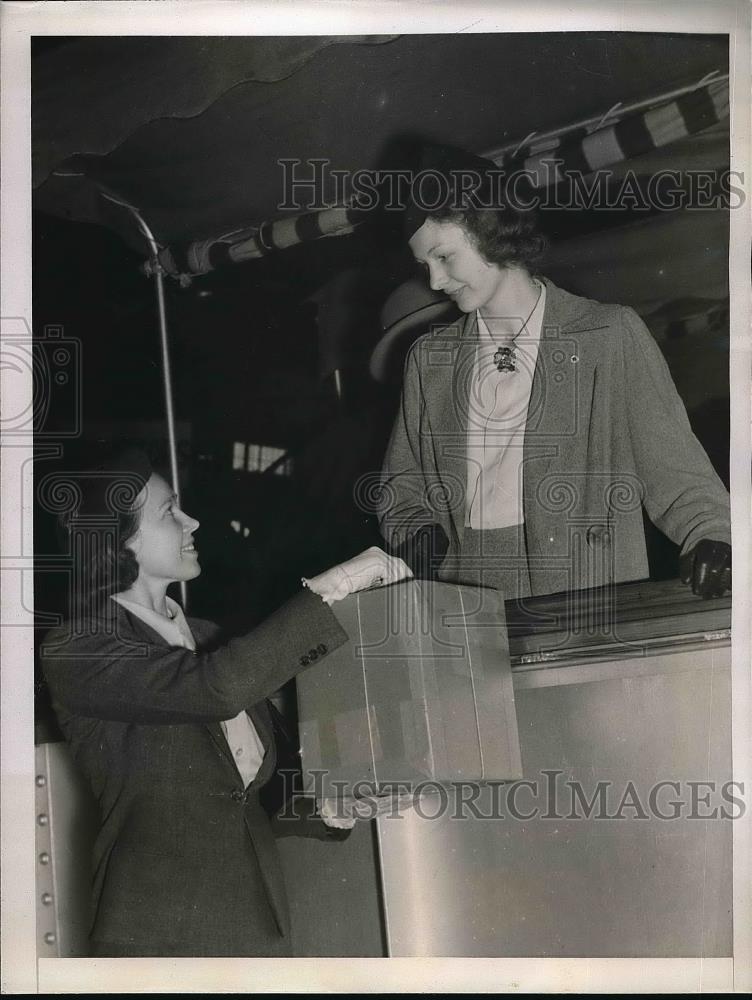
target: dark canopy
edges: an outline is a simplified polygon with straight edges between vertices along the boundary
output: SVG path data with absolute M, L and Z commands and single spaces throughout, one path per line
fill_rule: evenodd
M 33 157 L 36 208 L 65 217 L 108 224 L 140 249 L 144 247 L 123 212 L 108 206 L 97 193 L 103 186 L 139 208 L 162 244 L 213 236 L 278 217 L 282 183 L 278 159 L 326 157 L 336 169 L 378 168 L 395 137 L 411 134 L 484 152 L 510 141 L 607 111 L 612 105 L 648 99 L 727 67 L 727 39 L 715 36 L 590 32 L 586 33 L 418 35 L 323 38 L 80 38 L 37 50 L 33 63 Z
M 34 321 L 38 336 L 51 324 L 81 341 L 84 432 L 90 438 L 125 435 L 147 443 L 165 434 L 153 289 L 139 269 L 149 250 L 127 214 L 100 196 L 106 189 L 139 208 L 161 244 L 174 248 L 280 218 L 280 159 L 326 157 L 337 170 L 381 167 L 397 139 L 412 135 L 485 153 L 548 130 L 603 116 L 615 105 L 648 102 L 729 69 L 727 36 L 622 32 L 571 32 L 316 38 L 35 38 L 31 65 L 35 224 Z M 191 598 L 204 615 L 224 618 L 272 609 L 304 566 L 312 574 L 375 540 L 370 522 L 353 503 L 353 484 L 362 473 L 379 468 L 395 398 L 368 380 L 368 356 L 380 336 L 379 309 L 390 291 L 410 274 L 402 243 L 364 224 L 349 235 L 306 243 L 204 274 L 189 285 L 167 282 L 178 435 L 191 510 L 204 524 L 205 551 L 216 553 Z M 723 473 L 728 451 L 728 211 L 565 211 L 540 214 L 554 247 L 543 272 L 571 291 L 637 307 L 661 344 L 699 435 Z M 644 175 L 663 170 L 728 166 L 728 117 L 714 126 L 621 165 Z M 235 450 L 271 448 L 293 455 L 294 479 L 235 466 Z M 50 426 L 57 429 L 68 418 L 67 397 L 50 401 Z M 343 371 L 344 397 L 336 400 L 329 372 Z

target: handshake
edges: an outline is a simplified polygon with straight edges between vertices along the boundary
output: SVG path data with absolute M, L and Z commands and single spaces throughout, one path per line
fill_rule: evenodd
M 413 576 L 412 570 L 401 558 L 389 555 L 378 547 L 373 546 L 358 555 L 310 579 L 302 578 L 302 584 L 320 597 L 329 605 L 356 592 L 395 583 Z

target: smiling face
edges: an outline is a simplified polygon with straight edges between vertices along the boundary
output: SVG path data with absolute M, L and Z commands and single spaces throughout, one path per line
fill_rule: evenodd
M 197 552 L 193 543 L 193 533 L 199 526 L 199 522 L 183 512 L 177 505 L 175 494 L 163 478 L 155 473 L 150 478 L 137 499 L 140 515 L 138 530 L 125 544 L 135 555 L 139 568 L 137 585 L 146 586 L 155 585 L 160 586 L 197 577 L 201 572 Z
M 416 261 L 426 266 L 431 289 L 448 294 L 464 313 L 480 309 L 483 314 L 495 315 L 494 310 L 501 309 L 501 300 L 508 270 L 487 261 L 476 248 L 464 227 L 452 221 L 437 221 L 428 218 L 410 239 L 409 244 Z

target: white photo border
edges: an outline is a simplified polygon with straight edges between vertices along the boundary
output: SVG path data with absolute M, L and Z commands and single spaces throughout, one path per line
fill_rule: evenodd
M 19 496 L 30 496 L 32 442 L 2 441 L 1 597 L 2 709 L 0 744 L 2 771 L 2 990 L 7 993 L 132 992 L 583 992 L 743 992 L 752 989 L 752 809 L 734 823 L 734 959 L 728 959 L 215 959 L 37 959 L 34 896 L 34 805 L 32 623 L 20 594 L 24 579 L 31 576 L 32 523 L 30 510 L 20 510 Z M 602 0 L 571 5 L 564 2 L 446 2 L 303 0 L 204 2 L 197 0 L 17 3 L 7 0 L 0 10 L 0 68 L 2 73 L 1 308 L 3 338 L 31 328 L 30 38 L 35 35 L 318 35 L 549 31 L 636 31 L 729 34 L 732 119 L 731 169 L 743 173 L 748 206 L 750 202 L 750 6 L 743 0 L 709 3 L 698 0 Z M 729 277 L 731 305 L 731 482 L 734 541 L 733 644 L 733 778 L 752 788 L 750 657 L 752 634 L 752 492 L 750 488 L 750 299 L 749 260 L 752 226 L 749 211 L 731 212 Z M 31 382 L 2 370 L 0 403 L 3 415 L 20 412 L 31 403 Z

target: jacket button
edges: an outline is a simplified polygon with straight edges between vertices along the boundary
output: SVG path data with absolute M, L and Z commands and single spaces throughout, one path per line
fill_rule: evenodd
M 308 656 L 303 655 L 300 659 L 300 665 L 305 667 L 309 665 L 310 661 L 308 657 Z
M 325 644 L 321 643 L 320 643 L 317 648 L 319 654 L 323 655 L 327 653 L 328 652 L 328 648 Z
M 231 799 L 236 802 L 241 802 L 244 798 L 244 793 L 238 790 L 239 789 L 234 789 L 230 794 Z
M 318 659 L 318 652 L 316 649 L 313 649 L 309 650 L 308 656 L 311 662 L 312 662 Z

